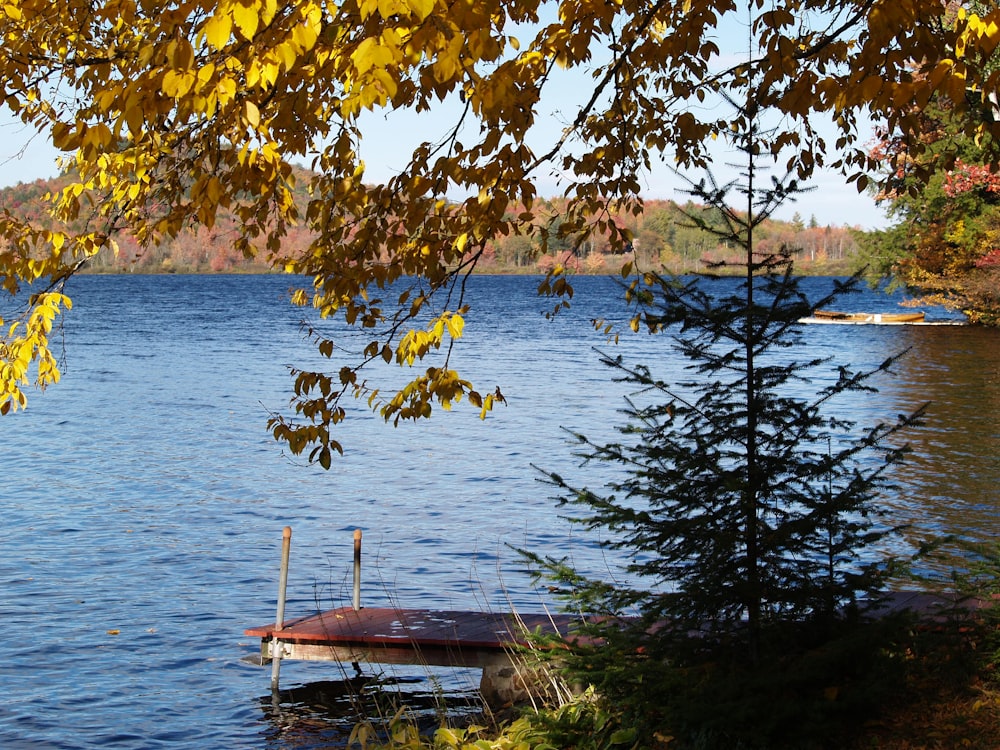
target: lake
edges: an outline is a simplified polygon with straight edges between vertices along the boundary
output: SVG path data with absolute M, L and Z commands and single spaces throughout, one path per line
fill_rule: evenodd
M 598 485 L 601 478 L 577 469 L 563 427 L 599 439 L 612 436 L 625 391 L 599 363 L 594 347 L 615 350 L 588 322 L 593 316 L 621 322 L 625 318 L 613 280 L 581 277 L 572 309 L 549 322 L 540 313 L 550 305 L 533 295 L 537 278 L 481 277 L 471 279 L 473 309 L 452 364 L 485 392 L 499 385 L 508 401 L 483 422 L 467 403 L 422 423 L 391 428 L 354 401 L 341 437 L 347 451 L 327 473 L 285 453 L 265 429 L 270 412 L 286 410 L 291 386 L 288 368 L 318 361 L 300 326 L 305 312 L 287 304 L 292 278 L 272 276 L 120 276 L 74 278 L 68 290 L 75 305 L 64 321 L 63 382 L 31 398 L 27 411 L 0 419 L 4 443 L 0 620 L 7 630 L 0 651 L 0 673 L 6 698 L 0 706 L 0 746 L 15 748 L 319 748 L 342 744 L 356 718 L 338 665 L 285 662 L 281 684 L 291 690 L 279 706 L 270 704 L 269 671 L 242 662 L 259 647 L 242 630 L 274 619 L 282 527 L 293 527 L 287 616 L 350 603 L 353 529 L 364 529 L 363 603 L 369 606 L 535 609 L 552 601 L 533 587 L 512 546 L 572 559 L 588 570 L 607 564 L 593 539 L 562 520 L 532 463 Z M 805 332 L 808 349 L 860 367 L 877 363 L 889 353 L 910 349 L 895 376 L 879 379 L 880 394 L 848 404 L 862 424 L 932 403 L 927 426 L 910 434 L 914 455 L 899 476 L 899 491 L 885 500 L 899 522 L 913 522 L 909 540 L 944 532 L 991 540 L 1000 512 L 1000 332 L 966 327 L 812 326 Z M 379 682 L 361 691 L 366 709 L 392 687 L 432 716 L 439 691 L 461 706 L 478 682 L 475 673 L 372 668 Z M 627 335 L 616 350 L 668 371 L 680 367 L 666 337 Z M 847 300 L 852 309 L 891 310 L 896 300 L 867 290 Z M 349 353 L 364 344 L 346 331 L 335 339 Z M 818 295 L 831 281 L 809 278 L 804 284 Z M 384 370 L 397 383 L 403 374 L 395 367 Z

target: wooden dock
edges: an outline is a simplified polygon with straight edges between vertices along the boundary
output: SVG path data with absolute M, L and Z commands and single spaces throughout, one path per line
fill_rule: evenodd
M 283 530 L 277 613 L 275 623 L 245 630 L 245 635 L 261 638 L 260 663 L 272 665 L 271 686 L 273 696 L 277 701 L 280 666 L 283 659 L 360 663 L 405 664 L 481 668 L 483 672 L 480 688 L 483 697 L 490 705 L 502 705 L 526 698 L 529 683 L 534 680 L 533 667 L 525 666 L 523 648 L 528 646 L 533 633 L 568 636 L 575 618 L 565 615 L 497 613 L 491 612 L 388 608 L 365 608 L 360 605 L 361 557 L 361 530 L 354 531 L 354 586 L 352 606 L 329 610 L 287 621 L 284 616 L 291 535 L 290 526 Z
M 433 665 L 477 668 L 511 664 L 513 655 L 521 648 L 527 646 L 529 632 L 567 635 L 574 619 L 567 615 L 525 614 L 518 615 L 484 612 L 413 609 L 343 607 L 286 622 L 279 629 L 273 624 L 247 629 L 245 635 L 261 638 L 261 656 L 263 661 L 272 660 L 276 647 L 281 649 L 280 658 L 301 660 Z
M 280 662 L 284 659 L 354 663 L 399 664 L 479 668 L 483 670 L 480 691 L 489 705 L 502 705 L 524 699 L 537 677 L 522 650 L 530 645 L 532 633 L 570 637 L 578 617 L 562 614 L 517 613 L 360 607 L 360 531 L 355 531 L 354 604 L 290 620 L 284 620 L 285 597 L 291 529 L 284 528 L 277 617 L 273 624 L 245 629 L 245 635 L 261 639 L 260 664 L 272 663 L 271 691 L 277 697 Z M 877 617 L 907 609 L 932 620 L 958 606 L 972 611 L 983 604 L 977 601 L 959 602 L 954 595 L 909 591 L 887 592 L 866 616 Z
M 278 699 L 278 668 L 282 659 L 347 662 L 359 668 L 360 663 L 426 665 L 482 669 L 479 692 L 486 705 L 496 708 L 524 701 L 538 694 L 539 680 L 535 665 L 526 661 L 521 649 L 528 646 L 530 632 L 567 635 L 574 619 L 565 615 L 523 614 L 518 615 L 467 611 L 441 611 L 424 609 L 364 608 L 342 607 L 290 621 L 279 628 L 273 624 L 247 629 L 244 634 L 261 638 L 260 664 L 272 663 L 272 694 Z
M 512 614 L 471 611 L 418 609 L 341 607 L 286 622 L 280 628 L 273 624 L 245 629 L 245 635 L 261 638 L 261 662 L 270 662 L 277 654 L 279 659 L 426 665 L 479 668 L 508 665 L 515 661 L 520 650 L 529 646 L 529 634 L 570 636 L 579 618 L 563 614 Z M 928 617 L 955 605 L 954 598 L 947 595 L 911 591 L 888 593 L 882 603 L 869 614 L 878 616 L 909 609 Z M 976 602 L 965 607 L 975 608 Z

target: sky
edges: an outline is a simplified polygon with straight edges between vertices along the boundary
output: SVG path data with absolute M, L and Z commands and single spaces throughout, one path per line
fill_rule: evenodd
M 54 162 L 58 153 L 44 137 L 35 134 L 11 116 L 6 110 L 0 109 L 0 187 L 6 187 L 22 182 L 29 182 L 39 178 L 46 179 L 59 173 Z
M 418 115 L 412 113 L 368 114 L 363 121 L 362 131 L 367 141 L 359 151 L 366 164 L 368 178 L 385 179 L 404 167 L 413 148 L 421 140 L 435 140 L 457 116 L 458 107 L 445 102 L 437 112 Z M 848 183 L 843 175 L 833 169 L 818 172 L 798 199 L 781 207 L 776 214 L 777 218 L 789 220 L 797 213 L 807 224 L 813 216 L 820 225 L 847 226 L 869 229 L 884 228 L 890 224 L 883 210 L 867 192 L 859 194 L 855 185 Z M 552 96 L 544 97 L 538 106 L 537 119 L 541 124 L 536 127 L 539 144 L 531 143 L 537 153 L 542 152 L 541 143 L 550 143 L 557 137 L 564 123 L 573 119 L 576 104 L 573 94 L 582 90 L 570 80 L 554 88 Z M 647 199 L 671 199 L 682 203 L 690 198 L 684 191 L 686 184 L 666 166 L 655 164 L 651 173 L 640 175 L 643 197 Z M 543 175 L 537 182 L 539 196 L 551 197 L 563 193 L 555 177 L 548 179 Z M 719 154 L 714 172 L 719 183 L 732 178 L 736 172 L 723 166 L 735 158 L 731 155 Z M 832 121 L 827 129 L 823 127 L 828 144 L 836 142 Z M 871 138 L 871 132 L 861 134 L 861 143 Z M 696 172 L 689 175 L 697 180 L 703 175 Z
M 797 212 L 806 223 L 813 217 L 822 225 L 848 226 L 872 229 L 887 226 L 888 222 L 883 211 L 868 194 L 859 194 L 853 185 L 848 185 L 840 173 L 824 170 L 809 185 L 815 189 L 800 196 L 797 202 L 786 205 L 778 214 L 778 218 L 789 219 Z M 415 140 L 407 141 L 400 137 L 401 132 L 421 135 L 443 130 L 445 118 L 432 116 L 409 116 L 386 119 L 377 115 L 369 115 L 364 122 L 365 143 L 361 153 L 366 163 L 368 179 L 387 179 L 405 164 Z M 0 187 L 52 177 L 57 174 L 56 160 L 58 153 L 44 137 L 35 135 L 20 123 L 7 116 L 0 118 Z M 643 176 L 643 197 L 649 199 L 672 199 L 681 202 L 687 200 L 683 183 L 665 167 Z M 539 194 L 548 197 L 556 195 L 560 192 L 555 180 L 539 180 Z M 556 112 L 551 115 L 555 122 L 561 119 Z
M 433 111 L 418 115 L 411 112 L 394 113 L 389 116 L 379 113 L 367 113 L 361 122 L 363 141 L 360 153 L 366 163 L 366 181 L 386 180 L 405 166 L 414 147 L 424 140 L 437 141 L 455 120 L 460 106 L 457 101 L 445 101 Z M 777 218 L 789 220 L 796 214 L 807 223 L 813 218 L 821 225 L 848 226 L 869 229 L 883 228 L 889 224 L 884 212 L 867 192 L 861 194 L 837 172 L 827 170 L 817 173 L 809 186 L 811 190 L 781 207 L 776 214 Z M 35 135 L 0 109 L 0 187 L 54 176 L 58 171 L 55 163 L 58 153 L 44 137 Z M 556 139 L 564 123 L 571 121 L 582 96 L 590 91 L 587 71 L 572 71 L 547 89 L 537 109 L 533 135 L 539 142 L 528 141 L 537 150 Z M 651 173 L 640 175 L 644 198 L 686 201 L 685 183 L 665 166 L 655 166 Z M 714 62 L 716 66 L 728 66 L 746 56 L 746 29 L 737 17 L 720 24 L 717 41 L 722 52 Z M 538 195 L 552 198 L 563 193 L 556 180 L 542 175 L 537 182 Z M 716 177 L 721 183 L 732 177 L 724 166 L 716 168 Z M 836 141 L 831 123 L 828 144 Z M 298 162 L 307 166 L 308 157 Z M 719 161 L 724 164 L 728 159 L 723 156 Z

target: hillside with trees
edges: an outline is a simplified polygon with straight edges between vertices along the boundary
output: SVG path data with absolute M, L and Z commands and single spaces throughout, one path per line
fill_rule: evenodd
M 475 269 L 482 273 L 548 273 L 558 265 L 573 273 L 592 274 L 616 273 L 627 259 L 634 258 L 643 269 L 676 273 L 703 270 L 704 262 L 734 260 L 738 251 L 709 231 L 695 226 L 694 217 L 714 226 L 723 224 L 718 212 L 690 201 L 683 204 L 665 200 L 647 200 L 640 214 L 620 212 L 613 217 L 616 224 L 629 232 L 633 238 L 626 254 L 614 250 L 610 234 L 592 236 L 579 243 L 566 233 L 563 222 L 569 211 L 565 197 L 545 200 L 539 210 L 542 228 L 533 234 L 519 233 L 497 236 L 488 241 Z M 128 231 L 116 232 L 117 255 L 107 246 L 90 258 L 82 271 L 101 273 L 260 273 L 274 271 L 258 254 L 249 257 L 235 248 L 242 229 L 233 211 L 220 211 L 211 228 L 197 223 L 158 244 L 144 246 Z M 857 249 L 858 230 L 845 226 L 820 226 L 813 216 L 806 224 L 797 213 L 790 222 L 771 218 L 758 229 L 760 246 L 767 252 L 790 251 L 800 273 L 839 274 L 850 272 Z M 58 227 L 47 210 L 46 195 L 60 193 L 71 181 L 69 175 L 54 179 L 23 183 L 0 190 L 0 207 L 24 215 L 37 225 L 55 231 Z M 282 252 L 293 257 L 303 255 L 315 238 L 315 233 L 302 224 L 289 228 L 282 242 Z M 297 168 L 292 192 L 303 216 L 308 207 L 308 195 L 304 188 L 313 175 Z M 79 219 L 68 228 L 76 233 L 84 229 L 85 219 Z
M 112 273 L 260 273 L 272 271 L 265 261 L 254 256 L 248 256 L 238 250 L 236 241 L 242 231 L 237 218 L 232 211 L 221 211 L 212 227 L 195 223 L 161 242 L 143 245 L 133 234 L 123 230 L 113 233 L 117 253 L 108 244 L 86 261 L 81 272 Z M 63 229 L 72 232 L 84 231 L 88 218 L 85 214 L 67 226 L 59 226 L 48 210 L 50 203 L 46 196 L 56 195 L 75 180 L 75 176 L 63 175 L 58 178 L 22 183 L 0 190 L 0 208 L 27 217 L 34 225 L 52 231 Z M 313 238 L 304 227 L 290 227 L 284 243 L 292 252 L 303 253 Z M 307 201 L 304 191 L 296 191 L 296 199 L 303 204 Z
M 620 211 L 612 216 L 616 225 L 626 230 L 632 239 L 626 247 L 641 268 L 676 273 L 703 270 L 705 261 L 733 261 L 740 252 L 716 234 L 696 226 L 695 218 L 715 227 L 723 227 L 722 215 L 716 210 L 689 201 L 683 204 L 662 200 L 649 200 L 637 215 Z M 605 273 L 617 271 L 628 258 L 614 249 L 610 237 L 595 235 L 579 243 L 559 231 L 561 217 L 567 214 L 566 199 L 552 199 L 545 202 L 550 230 L 532 237 L 519 234 L 496 237 L 489 243 L 480 268 L 495 268 L 502 271 L 547 272 L 559 266 L 581 273 Z M 797 214 L 790 222 L 770 219 L 759 228 L 759 240 L 764 252 L 789 251 L 796 260 L 798 271 L 805 273 L 843 273 L 849 269 L 857 249 L 856 238 L 859 231 L 846 227 L 820 226 L 813 217 L 806 225 Z

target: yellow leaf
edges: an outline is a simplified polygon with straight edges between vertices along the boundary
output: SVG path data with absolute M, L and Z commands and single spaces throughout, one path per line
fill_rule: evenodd
M 225 193 L 225 190 L 221 182 L 218 177 L 212 176 L 209 180 L 206 187 L 206 192 L 213 203 L 218 203 L 221 198 Z
M 402 0 L 376 0 L 376 4 L 378 11 L 382 18 L 387 20 L 399 15 L 405 10 Z
M 311 6 L 305 13 L 302 22 L 293 28 L 292 33 L 292 39 L 299 46 L 300 50 L 305 51 L 311 50 L 315 45 L 322 27 L 322 13 L 319 8 L 315 6 Z
M 194 60 L 194 51 L 191 42 L 186 38 L 183 37 L 172 41 L 167 46 L 167 57 L 170 63 L 174 68 L 185 69 L 190 68 Z
M 407 0 L 407 3 L 415 16 L 421 21 L 425 20 L 432 12 L 435 4 L 435 0 Z
M 366 72 L 376 67 L 384 67 L 392 61 L 392 53 L 384 47 L 375 38 L 369 37 L 361 42 L 351 56 L 353 63 L 360 73 Z
M 197 79 L 200 84 L 205 84 L 213 78 L 215 74 L 216 68 L 214 64 L 208 63 L 199 69 L 197 73 Z
M 863 101 L 871 101 L 881 89 L 884 84 L 884 79 L 874 74 L 863 81 L 860 88 L 860 94 Z
M 260 124 L 260 110 L 254 102 L 247 100 L 245 103 L 245 114 L 247 122 L 252 128 L 257 129 Z
M 94 95 L 94 102 L 99 110 L 103 113 L 107 113 L 115 103 L 117 99 L 117 95 L 115 91 L 105 91 Z
M 464 327 L 464 320 L 461 315 L 455 314 L 448 319 L 447 326 L 449 333 L 453 339 L 461 338 Z
M 296 43 L 295 38 L 296 34 L 293 31 L 293 40 L 284 42 L 274 49 L 273 57 L 278 60 L 285 70 L 291 70 L 298 56 L 298 51 L 304 49 L 301 43 Z M 266 76 L 272 84 L 276 79 L 279 65 L 272 63 L 271 67 L 275 68 L 273 74 L 264 72 Z
M 164 76 L 161 88 L 164 94 L 175 99 L 180 98 L 187 94 L 191 89 L 196 79 L 194 74 L 186 70 L 168 70 Z
M 216 84 L 215 91 L 220 105 L 224 105 L 231 101 L 235 96 L 237 91 L 236 83 L 230 78 L 223 78 Z
M 488 412 L 492 410 L 494 399 L 493 394 L 488 394 L 482 402 L 482 407 L 480 413 L 480 419 L 485 420 Z
M 108 126 L 103 123 L 97 123 L 97 124 L 87 128 L 83 136 L 83 144 L 85 147 L 90 146 L 97 148 L 103 148 L 111 142 L 113 136 Z
M 244 5 L 240 2 L 236 2 L 233 7 L 233 21 L 242 36 L 247 40 L 251 40 L 257 32 L 260 18 L 257 6 L 254 4 L 249 7 Z
M 203 30 L 207 43 L 217 50 L 221 50 L 229 43 L 232 32 L 233 24 L 233 18 L 227 12 L 218 12 L 206 22 Z
M 264 24 L 270 24 L 274 17 L 277 11 L 277 0 L 265 0 L 261 11 Z
M 130 100 L 128 105 L 124 114 L 129 131 L 133 137 L 140 135 L 143 128 L 145 115 L 141 102 L 138 102 Z

